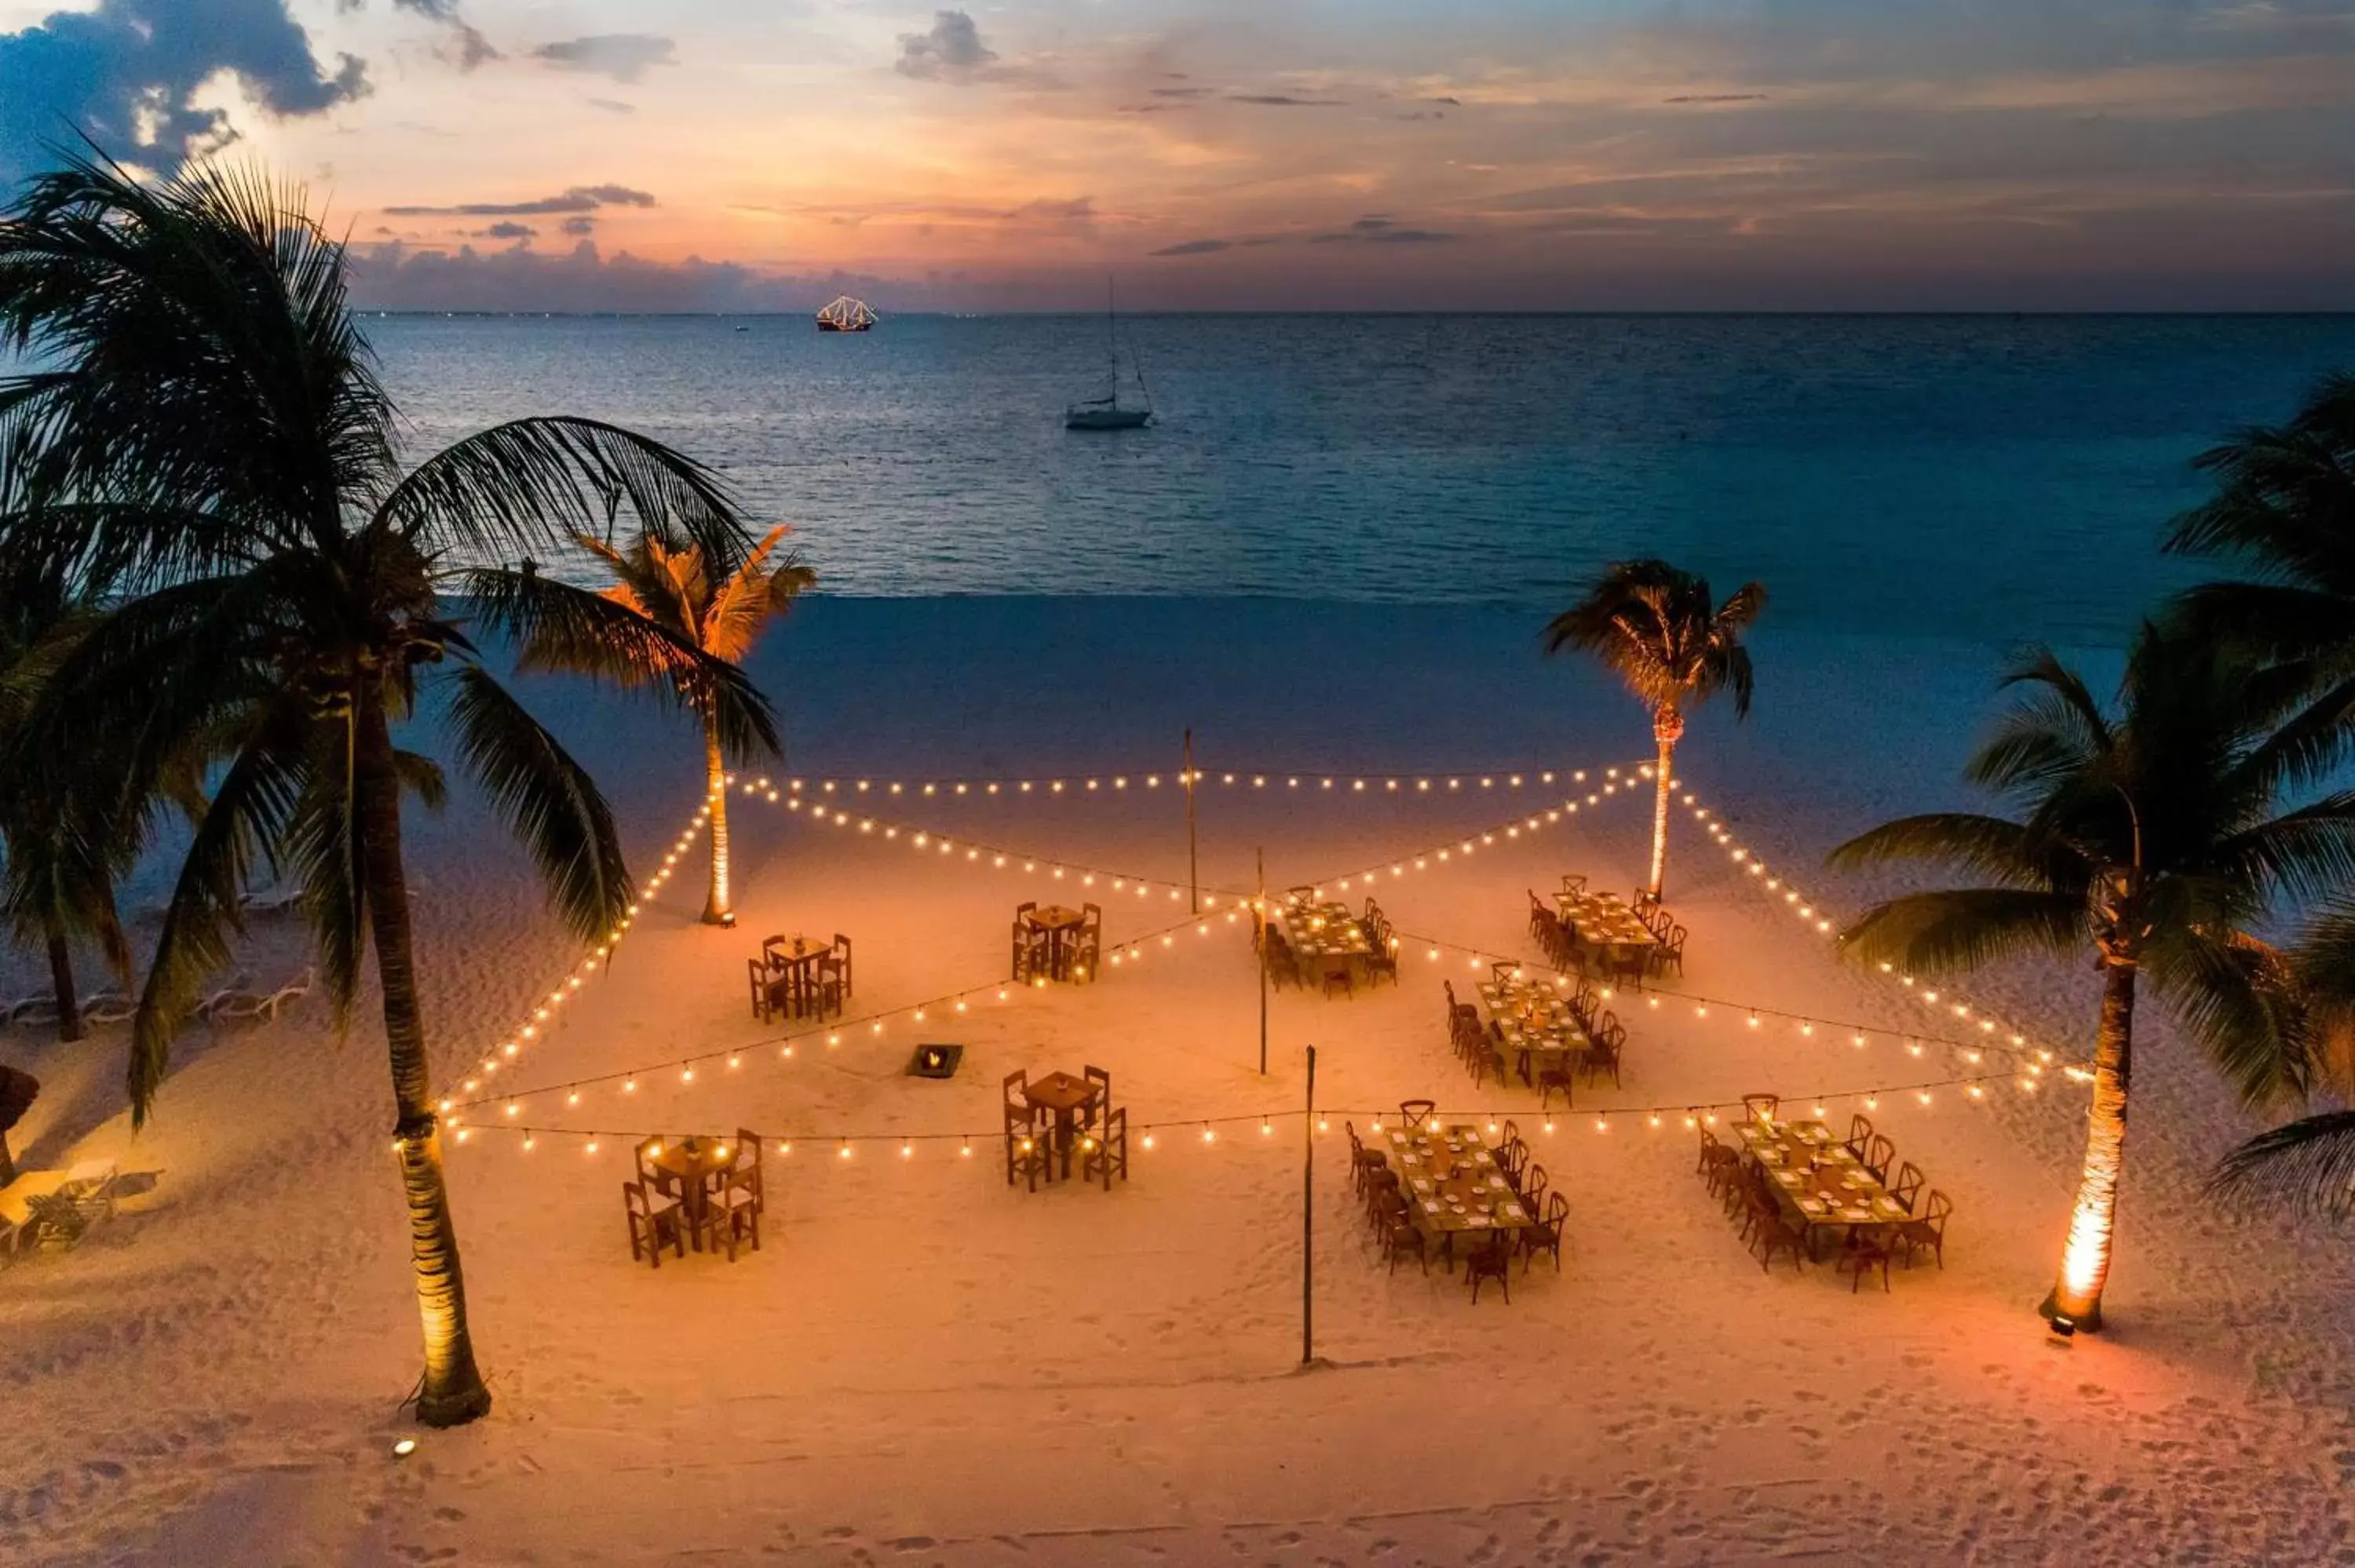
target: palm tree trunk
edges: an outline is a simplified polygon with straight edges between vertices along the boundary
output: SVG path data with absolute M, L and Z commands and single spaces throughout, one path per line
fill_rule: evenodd
M 17 1174 L 12 1153 L 10 1150 L 6 1132 L 0 1129 L 0 1187 L 5 1187 L 14 1182 Z
M 461 1266 L 446 1189 L 413 966 L 412 938 L 402 859 L 400 789 L 386 716 L 376 694 L 364 689 L 357 705 L 354 767 L 362 879 L 379 973 L 386 1031 L 399 1118 L 396 1133 L 410 1224 L 412 1256 L 424 1338 L 425 1367 L 418 1400 L 418 1419 L 433 1427 L 454 1425 L 486 1414 L 492 1401 L 474 1362 L 467 1325 Z
M 730 842 L 727 812 L 727 779 L 716 719 L 707 715 L 705 720 L 707 796 L 711 810 L 711 860 L 709 890 L 702 921 L 707 924 L 726 925 L 733 923 L 730 887 Z
M 2079 1194 L 2072 1216 L 2059 1279 L 2040 1309 L 2049 1321 L 2066 1317 L 2076 1330 L 2094 1331 L 2102 1328 L 2101 1300 L 2111 1262 L 2115 1219 L 2126 1125 L 2137 969 L 2133 963 L 2111 961 L 2104 966 L 2105 986 L 2095 1054 L 2087 1146 Z
M 1657 780 L 1653 844 L 1649 885 L 1651 898 L 1657 903 L 1663 889 L 1671 800 L 1673 751 L 1685 728 L 1680 714 L 1673 707 L 1663 707 L 1655 713 L 1655 736 L 1657 751 L 1656 769 Z
M 56 1003 L 58 1039 L 63 1043 L 72 1043 L 82 1038 L 83 1029 L 69 941 L 62 926 L 53 918 L 44 921 L 47 952 L 52 978 L 52 994 Z

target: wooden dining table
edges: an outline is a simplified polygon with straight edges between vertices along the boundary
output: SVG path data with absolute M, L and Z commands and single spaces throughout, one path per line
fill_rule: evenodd
M 1591 1044 L 1591 1036 L 1573 1012 L 1568 992 L 1540 979 L 1525 978 L 1521 980 L 1497 979 L 1481 982 L 1476 989 L 1481 1012 L 1495 1024 L 1510 1063 L 1526 1083 L 1533 1086 L 1543 1071 L 1569 1067 Z
M 820 967 L 826 959 L 839 950 L 834 942 L 820 943 L 797 934 L 788 941 L 773 938 L 762 944 L 763 959 L 774 977 L 768 982 L 771 1005 L 795 1017 L 817 1012 L 824 993 Z
M 1562 893 L 1557 899 L 1557 910 L 1578 944 L 1614 959 L 1629 958 L 1645 955 L 1658 945 L 1658 938 L 1630 906 L 1614 895 L 1605 892 Z
M 1080 1115 L 1096 1102 L 1101 1091 L 1097 1084 L 1059 1070 L 1028 1081 L 1023 1091 L 1025 1101 L 1035 1110 L 1048 1111 L 1054 1118 L 1050 1152 L 1060 1162 L 1061 1179 L 1069 1180 Z
M 1060 906 L 1046 905 L 1023 912 L 1021 918 L 1028 928 L 1042 938 L 1047 949 L 1048 973 L 1055 980 L 1061 980 L 1069 978 L 1071 939 L 1081 932 L 1086 921 L 1083 912 Z
M 736 1162 L 738 1149 L 730 1139 L 687 1138 L 651 1139 L 638 1147 L 638 1156 L 645 1165 L 677 1179 L 680 1191 L 681 1218 L 697 1250 L 701 1251 L 713 1177 L 724 1180 Z
M 1765 1172 L 1779 1202 L 1800 1224 L 1803 1235 L 1811 1239 L 1817 1230 L 1849 1232 L 1904 1223 L 1913 1214 L 1822 1121 L 1752 1118 L 1739 1123 L 1734 1130 L 1748 1153 Z
M 1386 1128 L 1379 1147 L 1387 1166 L 1397 1175 L 1412 1224 L 1439 1241 L 1451 1273 L 1456 1236 L 1517 1235 L 1535 1224 L 1535 1216 L 1506 1179 L 1478 1127 L 1458 1123 L 1433 1132 L 1426 1124 L 1410 1128 Z
M 1306 984 L 1321 985 L 1326 975 L 1335 972 L 1347 972 L 1353 986 L 1367 981 L 1374 947 L 1361 921 L 1347 906 L 1334 901 L 1287 906 L 1280 915 L 1285 938 Z

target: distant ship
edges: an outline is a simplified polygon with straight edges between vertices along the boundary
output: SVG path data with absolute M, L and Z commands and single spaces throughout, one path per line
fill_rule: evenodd
M 864 332 L 871 329 L 878 321 L 877 313 L 862 301 L 847 295 L 838 297 L 815 313 L 817 328 L 822 332 Z
M 1131 429 L 1146 426 L 1153 418 L 1148 393 L 1144 382 L 1140 362 L 1135 368 L 1138 402 L 1124 406 L 1120 402 L 1121 376 L 1116 330 L 1116 310 L 1111 280 L 1107 282 L 1107 323 L 1108 384 L 1103 397 L 1068 404 L 1066 411 L 1066 429 L 1092 431 Z

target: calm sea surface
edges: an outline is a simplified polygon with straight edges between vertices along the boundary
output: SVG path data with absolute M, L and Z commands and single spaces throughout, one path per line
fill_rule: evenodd
M 1151 385 L 1156 426 L 1118 435 L 1066 433 L 1060 408 L 1101 381 L 1104 323 L 1085 317 L 893 318 L 866 335 L 818 334 L 805 318 L 393 318 L 368 321 L 389 382 L 424 444 L 527 411 L 601 416 L 672 441 L 725 471 L 760 519 L 789 522 L 827 590 L 852 595 L 1152 594 L 1556 605 L 1599 562 L 1654 553 L 1705 571 L 1722 591 L 1753 576 L 1770 585 L 1774 620 L 1791 626 L 2014 641 L 2112 641 L 2186 569 L 2154 548 L 2167 517 L 2200 493 L 2189 460 L 2239 424 L 2284 418 L 2319 374 L 2355 364 L 2355 318 L 1148 316 L 1121 323 Z

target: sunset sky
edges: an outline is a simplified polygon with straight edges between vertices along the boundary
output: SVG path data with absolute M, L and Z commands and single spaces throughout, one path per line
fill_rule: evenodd
M 946 10 L 880 0 L 103 0 L 92 6 L 0 0 L 0 182 L 21 176 L 75 126 L 150 169 L 220 146 L 303 180 L 360 250 L 369 302 L 440 308 L 805 308 L 846 287 L 889 309 L 1060 308 L 1099 299 L 1108 272 L 1139 308 L 2355 308 L 2355 0 L 1018 0 Z

